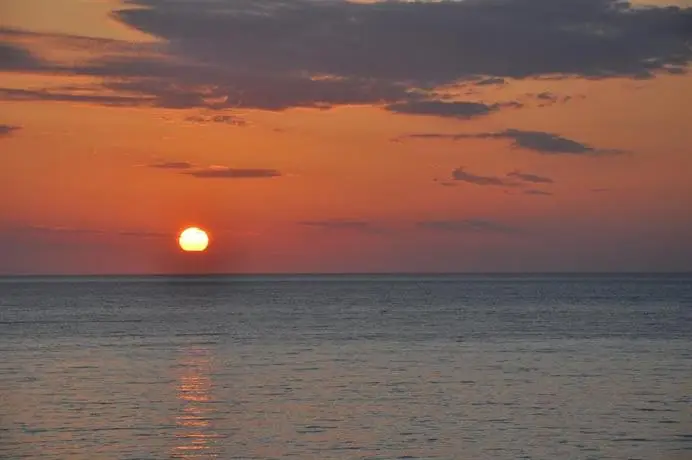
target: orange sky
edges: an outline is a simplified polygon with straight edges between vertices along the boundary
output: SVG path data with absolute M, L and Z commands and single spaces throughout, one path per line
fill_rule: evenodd
M 415 271 L 692 271 L 692 131 L 689 127 L 692 79 L 688 73 L 657 71 L 647 80 L 624 75 L 596 79 L 580 75 L 557 79 L 537 74 L 519 78 L 506 77 L 503 85 L 478 85 L 465 78 L 434 90 L 458 101 L 505 104 L 485 115 L 462 117 L 397 112 L 383 103 L 357 101 L 331 104 L 329 108 L 287 107 L 266 110 L 243 100 L 217 109 L 210 106 L 156 107 L 146 103 L 116 105 L 82 96 L 129 96 L 95 72 L 69 70 L 107 55 L 179 60 L 177 42 L 136 30 L 110 13 L 124 7 L 116 1 L 57 0 L 11 0 L 0 3 L 1 44 L 28 51 L 54 68 L 1 65 L 0 156 L 0 273 L 336 272 Z M 181 254 L 176 245 L 176 234 L 188 224 L 208 229 L 213 241 L 206 254 Z M 507 132 L 546 133 L 594 149 L 580 153 L 541 152 L 535 145 L 548 139 L 525 134 L 527 145 Z M 208 172 L 230 170 L 257 177 L 205 177 Z M 511 172 L 553 181 L 532 182 Z M 413 138 L 410 134 L 436 134 L 438 138 Z M 13 54 L 0 54 L 0 59 L 12 64 Z M 257 170 L 277 172 L 277 177 L 266 177 Z M 108 81 L 128 82 L 126 75 Z M 49 101 L 45 94 L 64 94 Z

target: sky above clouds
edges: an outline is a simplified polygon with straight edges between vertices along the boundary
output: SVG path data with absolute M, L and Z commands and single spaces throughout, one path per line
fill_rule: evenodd
M 500 0 L 351 2 L 343 0 L 4 0 L 0 1 L 0 155 L 0 273 L 343 272 L 692 271 L 692 133 L 688 126 L 692 113 L 692 5 L 687 1 L 629 3 L 610 0 Z M 192 256 L 176 249 L 176 234 L 188 224 L 207 228 L 213 241 L 208 252 Z

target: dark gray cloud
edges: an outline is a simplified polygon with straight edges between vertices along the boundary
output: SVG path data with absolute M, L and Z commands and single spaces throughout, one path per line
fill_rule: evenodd
M 8 125 L 4 124 L 0 124 L 0 138 L 12 135 L 12 134 L 20 129 L 22 129 L 18 126 Z
M 440 85 L 467 81 L 478 84 L 499 84 L 502 79 L 539 77 L 632 78 L 650 77 L 659 72 L 683 73 L 692 59 L 692 8 L 637 8 L 615 0 L 477 0 L 437 2 L 397 2 L 358 3 L 339 0 L 322 1 L 304 0 L 129 0 L 129 4 L 143 7 L 115 12 L 114 16 L 125 24 L 163 39 L 159 44 L 137 45 L 114 41 L 89 41 L 104 57 L 49 71 L 105 77 L 105 86 L 126 99 L 50 95 L 35 91 L 19 94 L 2 93 L 0 97 L 76 101 L 114 105 L 134 104 L 173 108 L 230 109 L 238 106 L 268 110 L 281 110 L 293 107 L 326 108 L 343 104 L 377 104 L 399 113 L 461 117 L 480 116 L 509 105 L 473 106 L 471 102 L 450 103 L 439 98 L 434 89 Z M 40 68 L 43 64 L 27 52 L 7 45 L 0 53 L 2 64 L 15 68 Z M 76 44 L 80 37 L 65 37 L 63 41 Z
M 148 165 L 149 167 L 159 169 L 164 169 L 183 170 L 190 169 L 194 166 L 192 163 L 179 161 L 173 161 L 169 162 L 165 162 L 155 163 Z
M 181 173 L 198 178 L 207 179 L 241 179 L 264 178 L 272 178 L 282 176 L 281 172 L 274 169 L 264 169 L 250 168 L 252 169 L 240 168 L 210 167 L 210 168 L 187 171 Z
M 444 117 L 449 117 L 465 119 L 489 114 L 489 113 L 498 109 L 498 105 L 488 105 L 477 102 L 448 102 L 440 101 L 423 100 L 392 104 L 386 107 L 387 110 L 397 113 L 417 115 L 428 115 Z
M 423 139 L 458 140 L 471 138 L 492 139 L 511 139 L 514 147 L 530 150 L 543 154 L 560 154 L 569 155 L 602 156 L 621 154 L 625 151 L 614 149 L 599 149 L 586 144 L 551 133 L 539 131 L 529 131 L 513 129 L 508 129 L 504 131 L 472 134 L 466 133 L 453 134 L 433 133 L 418 133 L 403 135 L 395 140 L 410 139 Z
M 387 2 L 368 4 L 341 1 L 225 0 L 202 2 L 195 0 L 131 0 L 130 3 L 147 7 L 120 11 L 116 16 L 123 22 L 140 30 L 170 41 L 174 52 L 203 62 L 249 68 L 261 73 L 300 73 L 411 82 L 416 86 L 422 87 L 479 76 L 523 78 L 538 75 L 573 75 L 589 77 L 642 76 L 667 67 L 677 68 L 689 62 L 692 56 L 688 41 L 692 33 L 690 8 L 637 8 L 615 0 L 524 0 L 444 2 Z
M 526 182 L 535 183 L 550 184 L 554 182 L 551 178 L 534 174 L 521 172 L 521 171 L 516 170 L 507 174 L 508 177 L 520 180 Z
M 431 220 L 418 222 L 417 225 L 422 228 L 426 229 L 453 232 L 489 233 L 510 234 L 518 234 L 523 232 L 520 229 L 506 225 L 502 223 L 487 220 L 477 219 L 465 219 L 461 220 Z
M 463 167 L 452 170 L 451 178 L 455 181 L 460 181 L 483 186 L 507 186 L 511 187 L 516 186 L 516 183 L 509 181 L 504 178 L 493 176 L 483 176 L 470 173 L 465 171 Z
M 533 189 L 529 190 L 525 190 L 523 193 L 527 195 L 542 196 L 552 196 L 553 194 L 552 192 L 548 192 L 543 190 Z

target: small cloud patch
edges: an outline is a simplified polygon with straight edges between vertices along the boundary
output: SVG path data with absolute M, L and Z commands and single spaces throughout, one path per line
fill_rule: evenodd
M 22 129 L 18 126 L 8 125 L 4 124 L 0 124 L 0 138 L 3 137 L 7 137 L 11 135 L 20 129 Z
M 481 186 L 516 186 L 516 183 L 513 182 L 500 177 L 492 176 L 483 176 L 467 172 L 462 166 L 452 171 L 452 180 L 465 182 Z

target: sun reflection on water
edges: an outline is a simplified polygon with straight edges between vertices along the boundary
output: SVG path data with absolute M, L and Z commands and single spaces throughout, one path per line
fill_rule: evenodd
M 211 353 L 208 349 L 195 348 L 186 351 L 180 362 L 180 371 L 177 383 L 177 397 L 181 408 L 179 413 L 176 417 L 177 432 L 175 436 L 177 442 L 171 457 L 185 459 L 208 458 L 215 458 L 219 456 L 219 448 L 216 440 L 222 436 L 215 432 L 213 424 L 215 417 L 214 400 L 212 395 L 213 389 L 213 383 L 210 377 L 213 363 Z

